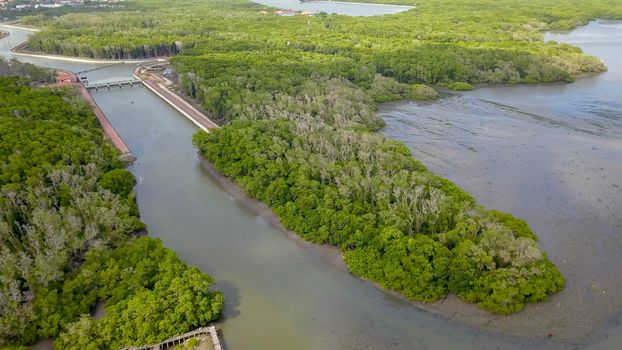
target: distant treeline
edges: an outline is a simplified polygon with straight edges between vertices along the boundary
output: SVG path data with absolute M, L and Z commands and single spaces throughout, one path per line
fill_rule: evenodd
M 211 277 L 185 265 L 173 252 L 163 247 L 160 241 L 149 237 L 139 238 L 134 234 L 146 228 L 140 219 L 133 191 L 135 180 L 118 159 L 119 154 L 104 138 L 101 128 L 89 107 L 74 91 L 51 88 L 32 87 L 32 81 L 27 78 L 13 76 L 0 79 L 0 348 L 20 348 L 41 338 L 55 338 L 55 349 L 113 349 L 134 345 L 150 344 L 204 325 L 219 317 L 223 304 L 223 294 L 210 291 Z M 105 303 L 107 314 L 100 320 L 93 320 L 90 316 L 99 300 Z
M 47 68 L 41 68 L 29 63 L 20 62 L 19 60 L 15 59 L 8 61 L 0 57 L 0 76 L 18 76 L 23 77 L 34 83 L 50 83 L 55 81 L 55 70 Z
M 414 11 L 421 9 L 427 10 L 432 8 L 442 14 L 471 12 L 471 19 L 482 19 L 482 26 L 487 26 L 491 18 L 490 14 L 498 18 L 510 17 L 506 21 L 511 22 L 522 17 L 523 23 L 532 24 L 527 21 L 533 19 L 547 24 L 547 29 L 556 30 L 569 30 L 595 19 L 621 19 L 620 4 L 618 0 L 596 0 L 588 3 L 582 0 L 563 0 L 559 1 L 549 0 L 541 0 L 525 3 L 508 0 L 466 0 L 462 1 L 456 0 L 340 0 L 338 1 L 378 4 L 405 5 L 416 7 Z M 466 15 L 465 19 L 470 18 Z
M 137 0 L 130 3 L 148 10 L 138 12 L 130 11 L 94 15 L 70 14 L 55 20 L 43 17 L 26 18 L 27 23 L 42 26 L 46 29 L 33 35 L 30 45 L 33 50 L 67 55 L 97 58 L 142 58 L 179 54 L 194 55 L 216 51 L 224 53 L 262 53 L 289 51 L 292 55 L 316 54 L 315 58 L 338 57 L 353 62 L 355 69 L 379 73 L 403 83 L 419 83 L 439 85 L 461 82 L 470 84 L 487 83 L 526 83 L 568 81 L 577 73 L 602 71 L 605 67 L 598 59 L 584 55 L 574 46 L 542 42 L 542 32 L 551 29 L 572 28 L 594 18 L 622 18 L 622 4 L 606 0 L 586 2 L 573 0 L 544 0 L 533 3 L 518 3 L 508 0 L 449 0 L 430 0 L 417 2 L 415 9 L 397 15 L 362 18 L 330 15 L 281 17 L 273 14 L 259 14 L 260 6 L 244 0 L 197 3 L 190 1 L 167 2 L 155 0 Z
M 59 7 L 51 8 L 40 7 L 36 8 L 33 7 L 21 9 L 14 8 L 12 4 L 9 4 L 9 8 L 4 10 L 0 15 L 0 19 L 7 20 L 13 20 L 28 16 L 43 16 L 52 18 L 64 15 L 70 13 L 81 13 L 104 12 L 113 12 L 123 10 L 140 10 L 143 8 L 132 2 L 123 2 L 114 4 L 97 1 L 92 1 L 86 0 L 83 5 L 77 6 L 72 6 L 68 5 Z

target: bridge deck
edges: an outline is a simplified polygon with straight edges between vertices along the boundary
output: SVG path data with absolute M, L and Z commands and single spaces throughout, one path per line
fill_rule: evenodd
M 83 85 L 87 89 L 97 89 L 106 87 L 107 88 L 118 86 L 120 87 L 124 85 L 127 85 L 132 86 L 135 84 L 140 84 L 142 80 L 136 79 L 128 79 L 126 80 L 112 81 L 89 84 Z
M 77 72 L 75 74 L 79 76 L 79 75 L 94 71 L 104 69 L 113 66 L 117 65 L 124 64 L 124 62 L 116 62 L 108 64 L 105 65 L 92 68 Z

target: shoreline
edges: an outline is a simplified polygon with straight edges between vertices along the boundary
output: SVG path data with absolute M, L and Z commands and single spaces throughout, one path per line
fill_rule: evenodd
M 330 262 L 340 270 L 350 273 L 345 263 L 342 258 L 342 254 L 338 247 L 325 244 L 321 245 L 306 240 L 294 232 L 284 227 L 279 218 L 268 205 L 247 195 L 245 191 L 237 184 L 232 180 L 219 172 L 210 161 L 205 158 L 198 150 L 197 153 L 202 169 L 203 169 L 215 180 L 222 186 L 225 191 L 246 208 L 253 212 L 258 216 L 269 222 L 273 226 L 283 233 L 286 237 L 295 241 L 303 246 L 321 254 L 322 258 Z
M 249 210 L 268 222 L 288 238 L 320 255 L 322 259 L 328 262 L 340 270 L 355 278 L 360 280 L 397 301 L 442 318 L 450 322 L 455 322 L 479 332 L 485 332 L 514 339 L 519 342 L 536 342 L 541 346 L 543 341 L 548 341 L 555 346 L 582 346 L 589 342 L 591 338 L 578 335 L 574 337 L 555 337 L 555 339 L 549 339 L 547 331 L 543 331 L 540 335 L 535 335 L 527 329 L 522 330 L 514 328 L 508 330 L 501 327 L 495 327 L 495 321 L 505 318 L 511 318 L 511 316 L 493 314 L 479 308 L 477 304 L 469 303 L 450 293 L 444 298 L 431 303 L 427 303 L 415 300 L 410 300 L 397 291 L 387 289 L 375 282 L 354 274 L 350 272 L 344 260 L 342 251 L 337 247 L 326 244 L 320 245 L 306 240 L 295 232 L 284 227 L 279 218 L 268 205 L 247 195 L 245 191 L 231 179 L 220 173 L 201 153 L 196 151 L 202 168 L 230 195 L 245 208 Z M 595 335 L 595 331 L 589 335 Z M 608 326 L 609 322 L 603 326 Z
M 1 23 L 0 21 L 0 26 L 3 26 L 8 28 L 24 30 L 28 31 L 37 32 L 41 31 L 41 29 L 23 26 L 18 25 L 16 24 L 20 21 L 16 21 L 14 22 Z
M 67 70 L 57 69 L 56 72 L 61 72 L 68 75 L 71 81 L 70 83 L 58 83 L 54 85 L 61 87 L 68 86 L 76 88 L 79 94 L 86 103 L 88 104 L 99 123 L 102 128 L 102 132 L 108 140 L 120 153 L 119 160 L 127 164 L 131 164 L 135 160 L 129 148 L 125 142 L 116 131 L 106 116 L 95 101 L 92 96 L 80 81 L 75 73 Z
M 55 60 L 65 61 L 69 62 L 88 63 L 116 63 L 129 64 L 142 63 L 152 61 L 159 58 L 131 59 L 99 59 L 83 58 L 79 58 L 68 56 L 40 53 L 33 51 L 19 49 L 18 47 L 29 42 L 27 41 L 9 50 L 14 55 L 19 56 L 41 58 Z
M 485 330 L 482 326 L 490 323 L 501 316 L 483 310 L 474 304 L 463 301 L 453 294 L 448 294 L 446 298 L 431 303 L 427 303 L 415 300 L 410 300 L 397 291 L 387 289 L 375 282 L 351 273 L 343 258 L 343 252 L 336 246 L 325 244 L 320 245 L 306 240 L 295 232 L 285 227 L 276 213 L 266 204 L 250 196 L 233 180 L 220 173 L 201 153 L 197 151 L 198 158 L 203 169 L 230 195 L 240 204 L 266 221 L 281 232 L 288 238 L 320 255 L 322 259 L 328 262 L 342 271 L 357 279 L 364 281 L 382 292 L 419 309 L 445 318 L 450 321 L 456 320 L 470 327 L 474 327 L 480 330 Z M 139 79 L 153 92 L 167 103 L 172 106 L 181 114 L 192 121 L 196 125 L 197 123 L 180 111 L 165 97 L 155 91 L 147 85 L 145 80 L 138 73 L 142 66 L 138 66 L 133 72 L 135 77 Z M 517 335 L 489 329 L 486 331 L 512 336 Z M 528 339 L 544 339 L 544 337 L 524 337 Z M 465 308 L 472 309 L 469 314 L 465 314 Z M 456 317 L 456 315 L 465 315 L 465 317 Z M 201 128 L 205 133 L 210 131 Z M 477 314 L 476 318 L 473 313 Z M 176 92 L 176 96 L 180 97 Z
M 128 59 L 104 59 L 84 58 L 61 55 L 50 54 L 42 52 L 31 51 L 25 48 L 28 44 L 28 40 L 23 42 L 10 49 L 11 54 L 16 56 L 31 57 L 70 62 L 85 63 L 121 63 L 132 64 L 150 62 L 158 59 L 159 58 Z M 2 27 L 6 28 L 22 30 L 33 32 L 39 32 L 41 29 L 25 27 L 13 24 L 0 23 L 0 39 L 10 35 L 10 32 L 1 31 Z M 1 34 L 6 33 L 6 36 Z

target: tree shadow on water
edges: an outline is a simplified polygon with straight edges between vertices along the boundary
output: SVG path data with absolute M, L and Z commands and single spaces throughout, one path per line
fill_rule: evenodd
M 239 289 L 236 285 L 229 281 L 223 280 L 218 280 L 212 289 L 217 290 L 223 293 L 225 297 L 225 306 L 223 310 L 222 315 L 218 322 L 224 322 L 228 319 L 237 317 L 240 313 L 239 307 L 240 305 L 240 294 Z
M 240 297 L 239 288 L 233 283 L 229 281 L 223 280 L 218 280 L 212 289 L 217 290 L 224 294 L 225 298 L 225 305 L 221 316 L 215 324 L 220 324 L 224 323 L 229 319 L 237 317 L 240 313 L 239 307 L 240 305 Z M 221 344 L 225 349 L 227 348 L 226 339 L 220 331 L 218 331 Z

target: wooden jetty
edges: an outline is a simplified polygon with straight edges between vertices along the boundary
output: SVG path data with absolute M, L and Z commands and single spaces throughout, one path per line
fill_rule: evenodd
M 223 350 L 220 340 L 218 336 L 216 328 L 213 326 L 208 327 L 203 327 L 163 341 L 157 344 L 149 345 L 145 345 L 137 347 L 131 347 L 119 349 L 120 350 L 163 350 L 181 344 L 190 339 L 199 336 L 204 335 L 209 336 L 212 341 L 212 344 L 215 350 Z

